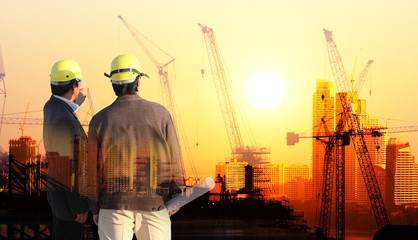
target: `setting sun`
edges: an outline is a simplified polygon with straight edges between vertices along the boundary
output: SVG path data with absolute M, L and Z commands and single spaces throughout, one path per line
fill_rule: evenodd
M 281 80 L 278 76 L 273 73 L 267 72 L 263 72 L 256 74 L 250 78 L 248 82 L 246 91 L 248 99 L 255 107 L 263 109 L 270 109 L 276 107 L 282 100 L 284 95 L 285 89 L 283 84 Z

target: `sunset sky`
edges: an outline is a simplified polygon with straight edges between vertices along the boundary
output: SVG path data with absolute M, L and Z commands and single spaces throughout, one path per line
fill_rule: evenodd
M 418 78 L 418 0 L 393 1 L 383 0 L 353 1 L 229 0 L 171 0 L 141 1 L 137 0 L 103 1 L 0 0 L 0 42 L 6 74 L 5 80 L 7 92 L 5 117 L 23 117 L 25 109 L 30 102 L 28 118 L 41 118 L 43 106 L 50 96 L 49 75 L 51 67 L 57 60 L 69 58 L 79 62 L 84 77 L 82 87 L 89 87 L 96 112 L 113 102 L 115 98 L 109 79 L 103 77 L 103 72 L 109 72 L 110 63 L 114 57 L 122 53 L 132 53 L 140 59 L 143 71 L 152 77 L 141 81 L 140 95 L 148 100 L 162 102 L 158 72 L 117 16 L 121 15 L 124 19 L 165 51 L 175 58 L 175 78 L 170 78 L 178 112 L 181 117 L 197 171 L 200 177 L 214 176 L 216 163 L 229 158 L 230 149 L 206 52 L 202 40 L 202 34 L 197 22 L 213 28 L 230 79 L 233 83 L 258 145 L 271 148 L 271 159 L 272 163 L 311 164 L 311 140 L 303 140 L 295 146 L 286 146 L 286 132 L 309 132 L 312 128 L 312 100 L 316 79 L 332 80 L 323 28 L 331 30 L 343 60 L 347 75 L 351 76 L 356 58 L 355 78 L 361 72 L 369 59 L 375 60 L 359 97 L 367 100 L 367 110 L 372 116 L 382 118 L 381 123 L 391 126 L 418 125 Z M 259 109 L 250 104 L 246 96 L 246 85 L 251 76 L 264 71 L 272 72 L 281 78 L 286 88 L 283 101 L 274 109 Z M 19 125 L 3 125 L 0 142 L 3 149 L 8 150 L 8 139 L 20 137 Z M 39 141 L 42 137 L 42 126 L 26 125 L 23 133 Z M 392 136 L 400 136 L 411 143 L 412 153 L 418 156 L 418 132 Z M 245 146 L 249 144 L 246 132 L 241 126 Z M 189 159 L 185 159 L 187 175 L 191 175 Z M 201 67 L 207 70 L 204 79 L 200 74 Z M 405 121 L 385 120 L 387 118 Z

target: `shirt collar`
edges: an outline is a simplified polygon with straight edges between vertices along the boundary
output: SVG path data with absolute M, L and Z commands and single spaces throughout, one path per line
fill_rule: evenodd
M 118 102 L 125 101 L 139 100 L 143 99 L 137 94 L 125 94 L 125 95 L 117 97 L 118 98 L 114 101 Z
M 79 106 L 75 103 L 67 99 L 60 96 L 54 95 L 53 96 L 63 101 L 69 105 L 73 110 L 75 112 L 77 112 L 79 110 Z

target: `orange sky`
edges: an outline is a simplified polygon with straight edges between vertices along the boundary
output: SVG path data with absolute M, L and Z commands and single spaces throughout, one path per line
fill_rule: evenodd
M 178 112 L 181 116 L 197 170 L 201 177 L 214 176 L 215 164 L 228 158 L 230 150 L 206 53 L 202 56 L 202 33 L 197 26 L 198 22 L 213 28 L 227 69 L 237 91 L 255 137 L 259 145 L 271 148 L 273 162 L 311 164 L 311 141 L 305 140 L 293 147 L 286 146 L 285 136 L 287 131 L 304 132 L 310 131 L 312 119 L 312 96 L 315 90 L 315 79 L 332 79 L 326 52 L 323 28 L 331 29 L 349 76 L 352 72 L 354 61 L 357 56 L 356 77 L 370 58 L 375 60 L 360 97 L 368 100 L 368 110 L 373 116 L 412 121 L 406 122 L 388 121 L 389 126 L 418 125 L 418 114 L 416 110 L 418 82 L 418 43 L 418 2 L 410 0 L 402 1 L 296 1 L 205 0 L 113 1 L 51 1 L 0 0 L 0 40 L 6 73 L 7 96 L 5 114 L 24 112 L 29 101 L 31 111 L 40 111 L 50 95 L 49 74 L 51 66 L 59 59 L 70 58 L 80 62 L 84 76 L 83 87 L 90 87 L 96 112 L 109 104 L 115 99 L 108 79 L 103 76 L 103 72 L 108 72 L 111 60 L 120 53 L 131 53 L 138 56 L 145 72 L 151 74 L 151 79 L 142 81 L 140 95 L 152 101 L 161 102 L 158 74 L 156 69 L 138 46 L 117 16 L 121 15 L 131 24 L 176 59 L 173 86 Z M 274 72 L 281 77 L 286 87 L 285 97 L 278 107 L 268 110 L 257 109 L 248 102 L 245 93 L 246 83 L 251 76 L 262 71 Z M 3 125 L 0 144 L 4 149 L 8 149 L 8 139 L 21 136 L 17 125 Z M 42 126 L 25 126 L 25 133 L 40 141 Z M 407 133 L 400 135 L 411 142 L 413 155 L 418 147 L 418 133 Z M 42 117 L 42 112 L 28 113 L 28 117 Z M 200 70 L 204 66 L 207 75 L 201 80 Z M 248 140 L 242 127 L 244 143 L 248 145 Z M 24 117 L 20 114 L 5 117 Z M 371 85 L 372 95 L 368 94 Z M 198 139 L 199 146 L 194 145 Z

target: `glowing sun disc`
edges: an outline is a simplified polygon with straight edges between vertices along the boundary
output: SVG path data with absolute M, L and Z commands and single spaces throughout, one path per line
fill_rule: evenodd
M 272 73 L 268 72 L 261 72 L 251 77 L 248 82 L 246 90 L 247 95 L 248 99 L 251 103 L 253 105 L 258 108 L 265 109 L 271 109 L 279 105 L 283 98 L 285 90 L 284 85 L 281 80 L 278 76 Z

